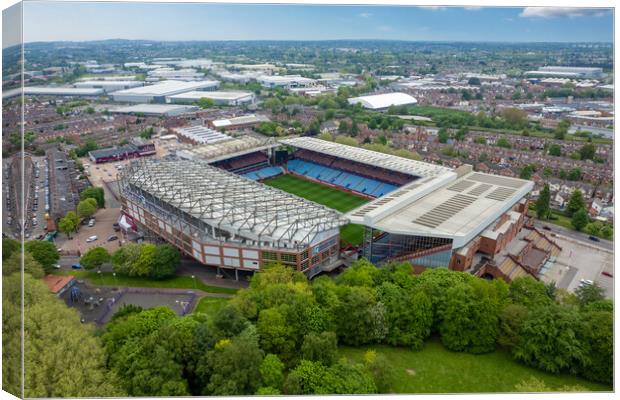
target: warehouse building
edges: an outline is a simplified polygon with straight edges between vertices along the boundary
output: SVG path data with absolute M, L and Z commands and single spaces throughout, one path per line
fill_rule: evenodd
M 80 88 L 95 88 L 102 89 L 104 92 L 109 93 L 120 90 L 143 86 L 144 84 L 143 82 L 134 80 L 129 80 L 125 81 L 119 80 L 120 81 L 112 80 L 89 80 L 87 81 L 81 81 L 74 83 L 73 87 Z
M 393 93 L 388 93 L 350 98 L 348 100 L 348 104 L 361 104 L 365 108 L 375 110 L 383 110 L 393 106 L 414 105 L 418 101 L 413 97 L 407 94 L 398 92 Z
M 198 72 L 194 69 L 190 68 L 184 69 L 180 69 L 176 70 L 172 68 L 160 68 L 148 72 L 148 76 L 147 80 L 170 80 L 191 81 L 195 81 L 204 79 L 205 74 L 201 72 Z
M 255 97 L 254 93 L 245 91 L 193 91 L 166 97 L 169 103 L 186 104 L 193 104 L 197 102 L 202 98 L 206 98 L 212 100 L 216 105 L 237 106 L 252 104 L 255 102 Z
M 558 77 L 580 79 L 599 79 L 605 77 L 602 68 L 594 67 L 581 67 L 559 66 L 544 66 L 546 67 L 541 67 L 537 70 L 524 72 L 526 76 L 543 76 Z
M 124 102 L 149 103 L 165 103 L 166 97 L 182 93 L 198 90 L 206 91 L 207 90 L 215 90 L 219 85 L 219 81 L 185 81 L 167 80 L 151 85 L 123 90 L 114 92 L 112 96 L 115 101 Z
M 185 105 L 163 104 L 139 104 L 135 105 L 117 108 L 109 111 L 113 113 L 152 116 L 175 116 L 187 113 L 198 111 L 199 107 L 195 106 Z
M 63 87 L 42 87 L 28 86 L 23 88 L 23 94 L 26 96 L 52 96 L 75 97 L 95 97 L 104 95 L 104 90 L 99 88 L 85 88 Z M 19 96 L 22 94 L 22 87 L 14 89 L 3 91 L 3 99 L 6 99 Z
M 310 87 L 316 85 L 317 81 L 313 79 L 304 77 L 297 75 L 285 75 L 281 76 L 277 75 L 265 75 L 257 78 L 257 80 L 263 87 L 272 89 L 275 88 L 283 88 L 287 89 L 292 88 L 306 87 Z

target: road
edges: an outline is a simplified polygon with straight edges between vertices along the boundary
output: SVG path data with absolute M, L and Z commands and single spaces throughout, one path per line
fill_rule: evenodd
M 537 220 L 534 220 L 535 227 L 544 231 L 550 232 L 567 237 L 571 239 L 584 242 L 590 245 L 604 249 L 604 250 L 613 251 L 614 248 L 613 241 L 602 239 L 598 242 L 590 240 L 589 237 L 590 235 L 580 232 L 573 230 L 568 229 L 557 225 Z M 543 230 L 543 226 L 547 226 L 552 230 Z

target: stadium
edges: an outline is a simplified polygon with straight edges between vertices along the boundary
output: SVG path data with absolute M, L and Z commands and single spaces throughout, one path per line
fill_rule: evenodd
M 526 195 L 531 191 L 534 182 L 477 172 L 467 165 L 454 169 L 310 137 L 300 137 L 260 141 L 247 137 L 248 146 L 240 146 L 244 137 L 193 147 L 190 159 L 165 160 L 143 159 L 134 161 L 119 176 L 124 225 L 167 241 L 205 265 L 238 270 L 255 271 L 275 261 L 291 266 L 311 277 L 323 271 L 330 271 L 360 256 L 378 264 L 393 261 L 406 261 L 418 268 L 448 267 L 460 271 L 470 270 L 504 248 L 523 226 L 527 209 Z

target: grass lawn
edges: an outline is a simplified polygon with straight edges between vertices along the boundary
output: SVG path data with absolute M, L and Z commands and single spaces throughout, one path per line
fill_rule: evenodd
M 228 302 L 228 298 L 214 297 L 202 297 L 198 303 L 193 311 L 195 313 L 201 312 L 207 314 L 210 319 Z
M 373 349 L 386 356 L 394 372 L 393 389 L 395 393 L 451 393 L 492 392 L 510 392 L 515 390 L 515 385 L 533 377 L 544 382 L 551 389 L 557 390 L 562 387 L 579 385 L 591 391 L 608 391 L 612 389 L 606 385 L 592 382 L 568 374 L 556 375 L 531 368 L 514 361 L 508 352 L 501 351 L 480 355 L 451 352 L 444 348 L 437 337 L 425 342 L 424 348 L 417 352 L 402 348 L 396 348 L 385 346 L 372 346 L 356 348 L 344 347 L 339 348 L 340 355 L 356 361 L 361 361 L 366 350 Z
M 570 230 L 575 230 L 571 222 L 571 218 L 559 213 L 552 210 L 550 219 L 544 220 L 539 220 L 542 222 L 553 224 L 563 227 Z M 530 216 L 536 218 L 536 212 L 534 211 L 534 207 L 530 207 L 528 214 Z
M 365 198 L 318 183 L 307 180 L 291 175 L 282 175 L 263 181 L 265 184 L 293 194 L 342 212 L 347 212 L 368 202 L 369 200 Z M 357 245 L 362 242 L 363 236 L 363 226 L 352 224 L 348 224 L 341 229 L 341 240 Z
M 117 274 L 115 278 L 110 272 L 103 272 L 99 275 L 96 271 L 74 270 L 62 272 L 58 274 L 72 275 L 77 278 L 89 280 L 93 285 L 114 286 L 143 287 L 170 288 L 197 289 L 211 293 L 216 293 L 235 294 L 238 289 L 213 286 L 204 284 L 200 279 L 196 278 L 195 282 L 190 276 L 176 276 L 171 278 L 160 280 L 155 280 L 147 278 L 137 277 L 130 277 Z

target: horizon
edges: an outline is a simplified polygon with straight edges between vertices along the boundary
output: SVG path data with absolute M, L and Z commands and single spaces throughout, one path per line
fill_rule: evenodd
M 32 1 L 23 3 L 23 43 L 64 42 L 87 42 L 111 40 L 123 40 L 167 42 L 280 41 L 374 41 L 477 43 L 613 43 L 613 8 L 517 7 L 502 6 L 488 7 L 365 5 L 241 4 L 193 3 L 122 3 Z M 16 39 L 2 47 L 10 47 L 19 43 Z

